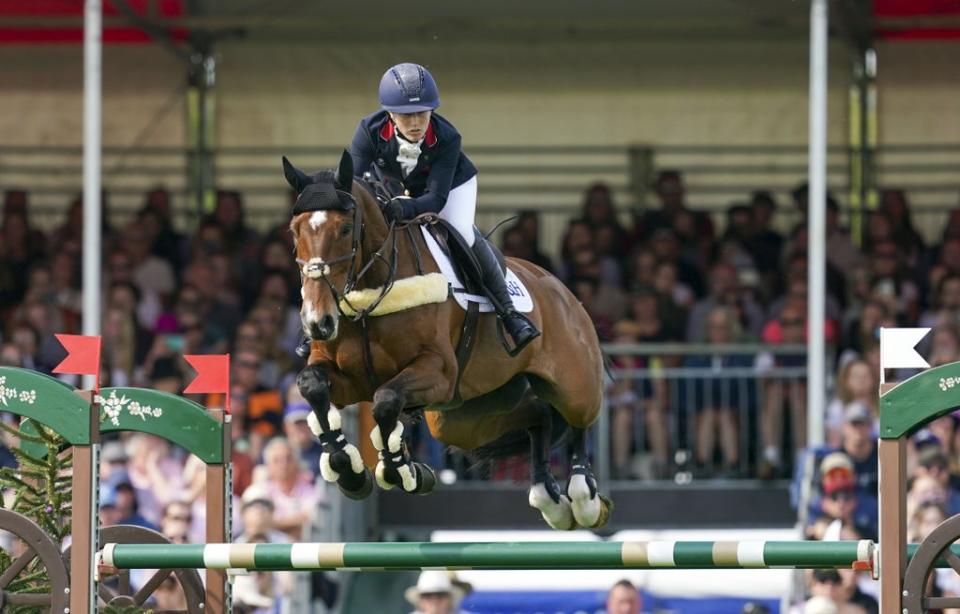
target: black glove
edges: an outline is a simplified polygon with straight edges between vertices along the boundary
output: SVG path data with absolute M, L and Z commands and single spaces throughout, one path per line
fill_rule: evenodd
M 399 199 L 393 199 L 385 204 L 383 207 L 383 212 L 385 217 L 388 222 L 400 222 L 404 217 L 404 209 L 402 201 Z

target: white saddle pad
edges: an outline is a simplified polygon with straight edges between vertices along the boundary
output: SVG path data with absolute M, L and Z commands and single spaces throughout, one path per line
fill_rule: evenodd
M 425 227 L 421 226 L 421 230 L 434 260 L 452 287 L 455 300 L 462 309 L 466 310 L 469 302 L 479 303 L 480 312 L 494 312 L 493 304 L 484 296 L 467 293 L 464 285 L 457 275 L 451 262 L 434 238 Z M 517 311 L 523 313 L 530 313 L 533 309 L 533 302 L 531 296 L 522 282 L 508 266 L 505 278 L 507 289 Z

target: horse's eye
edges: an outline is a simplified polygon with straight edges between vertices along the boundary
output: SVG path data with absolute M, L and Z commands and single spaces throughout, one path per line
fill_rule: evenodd
M 345 224 L 342 228 L 340 233 L 341 237 L 345 237 L 351 234 L 353 230 L 353 228 L 352 224 Z

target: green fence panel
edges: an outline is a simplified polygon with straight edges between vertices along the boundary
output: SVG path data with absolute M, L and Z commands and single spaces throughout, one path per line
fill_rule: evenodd
M 30 370 L 12 367 L 0 367 L 0 411 L 5 411 L 34 420 L 52 429 L 61 435 L 72 445 L 89 445 L 91 441 L 90 422 L 90 405 L 70 386 L 52 377 Z
M 211 416 L 203 406 L 177 395 L 148 389 L 118 387 L 102 389 L 100 403 L 100 427 L 102 433 L 114 432 L 135 431 L 153 434 L 179 445 L 197 456 L 207 464 L 224 464 L 223 424 Z
M 910 434 L 928 422 L 955 409 L 960 408 L 960 362 L 954 362 L 927 370 L 901 383 L 880 397 L 880 437 L 884 439 L 896 439 Z

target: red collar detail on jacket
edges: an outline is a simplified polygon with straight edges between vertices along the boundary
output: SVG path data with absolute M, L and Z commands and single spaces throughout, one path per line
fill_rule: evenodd
M 380 131 L 380 138 L 386 141 L 388 141 L 394 137 L 395 132 L 395 128 L 393 123 L 388 117 L 388 119 L 383 126 Z
M 431 147 L 435 146 L 438 140 L 434 130 L 433 122 L 430 120 L 425 134 L 424 141 L 427 147 Z

